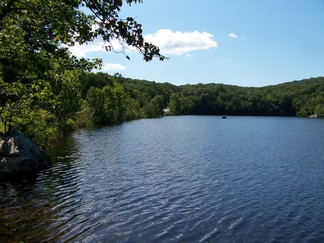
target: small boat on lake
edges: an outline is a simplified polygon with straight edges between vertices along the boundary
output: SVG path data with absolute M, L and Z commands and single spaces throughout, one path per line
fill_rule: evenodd
M 227 117 L 226 116 L 222 116 L 222 119 L 227 119 Z

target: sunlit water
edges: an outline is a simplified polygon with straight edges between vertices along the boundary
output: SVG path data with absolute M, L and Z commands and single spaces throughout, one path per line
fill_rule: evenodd
M 187 116 L 135 121 L 116 126 L 87 131 L 76 132 L 71 139 L 62 144 L 57 156 L 57 162 L 49 169 L 40 173 L 34 181 L 27 183 L 0 183 L 0 242 L 14 241 L 35 242 L 63 242 L 67 241 L 94 242 L 285 242 L 324 242 L 324 120 L 316 119 L 259 117 L 227 117 Z

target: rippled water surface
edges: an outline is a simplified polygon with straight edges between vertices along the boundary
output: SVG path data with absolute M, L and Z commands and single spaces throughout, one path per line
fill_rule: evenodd
M 251 242 L 324 242 L 324 120 L 296 118 L 232 117 L 223 120 L 219 117 L 187 116 L 135 121 L 117 126 L 75 133 L 71 139 L 62 144 L 57 156 L 57 162 L 49 169 L 40 173 L 35 180 L 27 183 L 0 183 L 0 242 L 14 241 L 35 242 L 71 241 L 94 242 Z

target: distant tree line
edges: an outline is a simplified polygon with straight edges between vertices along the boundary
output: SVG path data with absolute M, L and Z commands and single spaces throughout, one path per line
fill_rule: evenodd
M 55 87 L 45 88 L 32 100 L 30 104 L 22 103 L 17 107 L 19 116 L 8 114 L 10 125 L 34 138 L 39 143 L 46 146 L 50 143 L 51 139 L 56 137 L 59 131 L 66 133 L 77 128 L 116 124 L 131 120 L 145 118 L 156 118 L 165 115 L 242 115 L 265 116 L 309 116 L 315 114 L 319 117 L 324 117 L 324 77 L 314 78 L 258 88 L 251 88 L 220 84 L 201 84 L 176 86 L 169 83 L 159 83 L 143 80 L 124 78 L 120 74 L 110 75 L 106 73 L 70 73 L 73 71 L 66 71 L 66 76 L 72 75 L 74 79 L 60 79 Z M 3 109 L 1 116 L 2 126 L 6 121 L 6 115 Z M 167 107 L 170 112 L 163 112 Z M 14 110 L 7 109 L 12 113 Z
M 143 118 L 155 118 L 164 115 L 242 115 L 265 116 L 303 116 L 307 117 L 315 114 L 319 117 L 324 117 L 324 77 L 314 78 L 258 88 L 244 87 L 220 84 L 201 84 L 176 86 L 169 83 L 159 83 L 136 79 L 124 78 L 118 73 L 113 76 L 103 73 L 89 73 L 81 77 L 80 81 L 82 97 L 84 101 L 84 114 L 88 115 L 87 119 L 82 119 L 90 121 L 93 125 L 100 124 L 110 124 L 119 123 L 128 120 Z M 162 111 L 167 108 L 169 108 L 168 114 Z
M 307 117 L 315 114 L 319 117 L 324 117 L 324 78 L 322 77 L 302 80 L 258 88 L 236 86 L 220 84 L 201 84 L 177 86 L 167 83 L 157 83 L 140 80 L 136 80 L 118 77 L 118 81 L 123 84 L 127 93 L 138 103 L 139 107 L 146 107 L 148 112 L 153 106 L 147 105 L 157 96 L 163 100 L 163 106 L 169 108 L 172 115 L 231 115 L 288 116 L 303 116 Z M 151 117 L 146 111 L 145 115 Z
M 258 88 L 250 88 L 218 84 L 201 84 L 180 86 L 180 91 L 171 95 L 169 106 L 172 113 L 178 115 L 185 114 L 208 115 L 246 115 L 269 116 L 309 116 L 315 114 L 320 117 L 324 117 L 324 78 L 313 78 L 311 79 Z

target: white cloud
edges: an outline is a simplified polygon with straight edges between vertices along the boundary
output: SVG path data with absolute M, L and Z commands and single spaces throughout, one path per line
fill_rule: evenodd
M 107 46 L 107 42 L 106 44 L 102 39 L 103 38 L 98 38 L 93 41 L 86 44 L 81 45 L 77 44 L 69 48 L 70 52 L 74 55 L 80 58 L 83 57 L 87 57 L 90 53 L 97 52 L 106 52 L 105 46 Z M 122 48 L 121 44 L 116 40 L 115 40 L 111 42 L 113 47 L 115 51 L 120 51 Z
M 104 51 L 104 43 L 102 40 L 96 39 L 92 42 L 90 42 L 86 44 L 81 45 L 77 44 L 69 48 L 72 54 L 78 57 L 85 57 L 90 53 L 100 51 Z
M 68 48 L 69 49 L 71 53 L 79 58 L 84 57 L 88 57 L 89 54 L 95 52 L 105 52 L 107 51 L 105 47 L 107 47 L 109 43 L 105 42 L 101 37 L 99 37 L 90 42 L 86 43 L 82 45 L 81 45 L 77 43 L 73 46 Z M 115 51 L 120 51 L 122 48 L 121 44 L 116 40 L 114 40 L 110 42 Z M 96 24 L 92 25 L 92 30 L 94 31 L 100 27 Z
M 200 50 L 206 50 L 212 48 L 217 47 L 217 42 L 212 39 L 213 35 L 207 32 L 201 32 L 197 31 L 189 32 L 182 32 L 178 31 L 174 32 L 169 29 L 161 29 L 155 33 L 144 36 L 145 41 L 150 42 L 159 47 L 162 54 L 169 55 L 182 55 L 191 56 L 189 52 Z M 75 46 L 69 48 L 72 54 L 80 58 L 83 57 L 89 57 L 89 54 L 96 52 L 106 52 L 105 46 L 108 45 L 100 38 L 98 38 L 93 41 L 83 45 L 75 44 Z M 122 51 L 122 45 L 116 39 L 111 42 L 115 51 Z M 135 51 L 136 49 L 132 47 L 127 47 L 126 51 Z
M 126 68 L 126 67 L 120 64 L 109 63 L 105 63 L 107 64 L 104 64 L 101 71 L 118 71 L 125 70 Z
M 228 34 L 229 37 L 234 38 L 238 38 L 238 35 L 232 32 Z
M 212 39 L 213 35 L 209 33 L 196 31 L 190 32 L 179 32 L 181 31 L 174 32 L 168 29 L 161 29 L 153 34 L 149 34 L 144 37 L 145 41 L 150 42 L 155 45 L 157 45 L 160 49 L 162 54 L 169 55 L 167 54 L 176 55 L 182 55 L 187 54 L 192 51 L 201 50 L 206 50 L 212 48 L 217 47 L 217 43 Z

